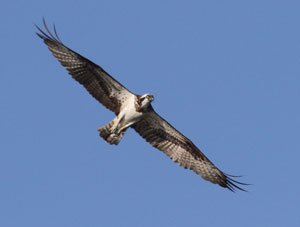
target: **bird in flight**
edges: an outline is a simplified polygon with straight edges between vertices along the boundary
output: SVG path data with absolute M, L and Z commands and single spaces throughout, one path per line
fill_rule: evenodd
M 43 20 L 45 31 L 35 25 L 38 30 L 37 35 L 42 39 L 54 56 L 68 71 L 73 78 L 85 87 L 88 92 L 97 100 L 107 108 L 116 114 L 115 118 L 105 126 L 98 128 L 99 135 L 108 143 L 114 145 L 118 145 L 126 131 L 129 127 L 133 128 L 136 132 L 154 147 L 162 151 L 175 162 L 186 169 L 190 169 L 206 180 L 219 185 L 232 191 L 236 189 L 246 191 L 239 185 L 248 185 L 232 179 L 236 176 L 226 174 L 217 168 L 191 141 L 172 126 L 158 114 L 156 113 L 151 104 L 154 100 L 153 95 L 149 94 L 139 95 L 130 91 L 112 77 L 102 68 L 91 61 L 65 46 L 58 36 L 54 25 L 54 36 L 47 27 L 45 20 Z

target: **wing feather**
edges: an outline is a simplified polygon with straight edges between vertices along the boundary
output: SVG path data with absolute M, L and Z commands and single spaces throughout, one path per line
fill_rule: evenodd
M 57 34 L 55 26 L 54 29 L 54 36 L 50 31 L 47 26 L 44 19 L 43 21 L 46 32 L 44 32 L 40 27 L 36 26 L 40 33 L 36 33 L 44 42 L 52 53 L 54 57 L 58 59 L 61 64 L 66 68 L 71 76 L 86 88 L 86 89 L 92 96 L 106 107 L 117 114 L 119 113 L 122 108 L 122 104 L 133 94 L 117 81 L 113 78 L 99 66 L 65 46 L 61 41 Z
M 246 191 L 237 185 L 238 184 L 247 185 L 245 184 L 234 180 L 220 170 L 197 148 L 192 142 L 173 127 L 166 121 L 162 118 L 153 110 L 146 113 L 143 119 L 132 126 L 143 138 L 153 146 L 162 151 L 167 155 L 175 162 L 181 166 L 185 168 L 193 170 L 197 174 L 201 175 L 203 179 L 219 185 L 233 191 L 236 189 Z

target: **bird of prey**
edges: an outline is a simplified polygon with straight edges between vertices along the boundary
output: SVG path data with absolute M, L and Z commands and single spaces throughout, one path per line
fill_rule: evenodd
M 238 185 L 247 185 L 233 179 L 231 175 L 226 174 L 220 170 L 194 145 L 192 141 L 179 132 L 158 114 L 157 114 L 150 103 L 155 100 L 152 94 L 138 95 L 130 91 L 113 78 L 102 68 L 64 45 L 58 36 L 54 25 L 54 36 L 49 30 L 44 19 L 43 22 L 46 31 L 44 31 L 36 25 L 38 30 L 37 35 L 42 39 L 54 56 L 68 71 L 73 78 L 85 87 L 90 94 L 107 108 L 116 114 L 116 117 L 106 125 L 98 129 L 100 135 L 108 144 L 118 145 L 124 134 L 129 127 L 133 128 L 142 137 L 153 146 L 163 152 L 182 167 L 193 170 L 197 174 L 201 175 L 203 179 L 219 185 L 232 191 L 236 189 L 246 191 Z

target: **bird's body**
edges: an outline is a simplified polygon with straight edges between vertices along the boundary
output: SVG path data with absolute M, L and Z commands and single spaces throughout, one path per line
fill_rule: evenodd
M 112 122 L 105 126 L 98 129 L 100 136 L 104 138 L 107 142 L 111 144 L 118 145 L 123 136 L 127 129 L 129 127 L 140 121 L 145 115 L 145 113 L 151 111 L 150 101 L 153 101 L 153 96 L 148 94 L 141 96 L 131 94 L 121 106 L 120 112 Z
M 153 146 L 162 151 L 182 167 L 190 169 L 201 176 L 206 180 L 226 188 L 232 191 L 236 188 L 242 190 L 237 184 L 243 184 L 231 178 L 216 167 L 190 140 L 178 131 L 156 113 L 151 104 L 154 99 L 152 95 L 146 94 L 141 96 L 133 93 L 127 89 L 112 77 L 99 66 L 70 49 L 63 44 L 58 37 L 54 27 L 55 36 L 51 34 L 44 20 L 44 25 L 47 33 L 36 26 L 40 33 L 36 34 L 42 38 L 52 53 L 68 71 L 71 76 L 85 87 L 90 94 L 107 108 L 115 113 L 116 117 L 106 125 L 98 129 L 100 136 L 110 144 L 118 145 L 128 127 L 132 128 Z

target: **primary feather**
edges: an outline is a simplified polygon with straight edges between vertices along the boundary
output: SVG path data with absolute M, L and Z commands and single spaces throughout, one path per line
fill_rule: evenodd
M 72 77 L 86 88 L 87 91 L 97 100 L 110 110 L 114 112 L 117 116 L 113 121 L 98 129 L 101 137 L 111 144 L 117 145 L 128 128 L 131 127 L 153 146 L 162 151 L 182 167 L 193 170 L 197 174 L 201 175 L 203 179 L 219 185 L 232 191 L 236 189 L 246 191 L 238 185 L 247 185 L 233 179 L 221 171 L 186 137 L 178 131 L 156 113 L 151 104 L 154 99 L 152 95 L 146 94 L 142 96 L 132 93 L 112 77 L 99 66 L 65 46 L 61 41 L 54 26 L 54 36 L 49 30 L 44 19 L 43 21 L 46 32 L 36 26 L 40 33 L 36 33 L 44 42 L 52 53 L 67 70 Z

